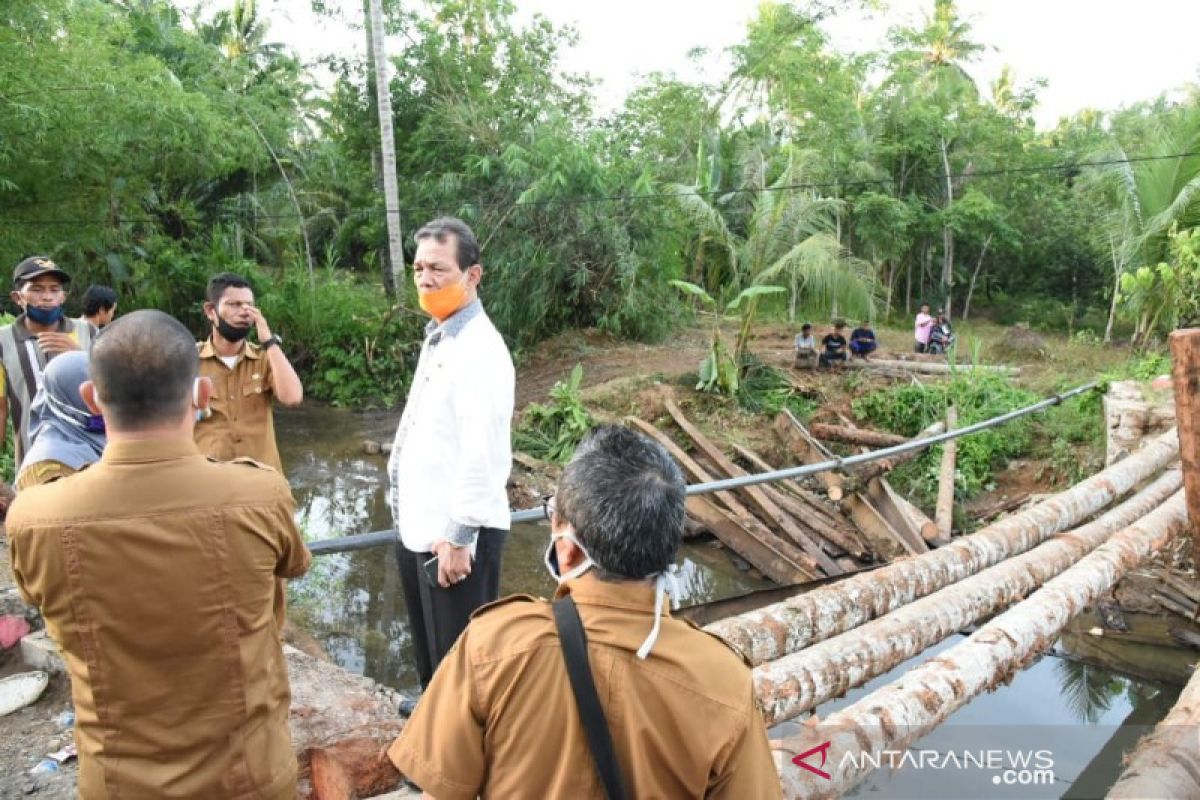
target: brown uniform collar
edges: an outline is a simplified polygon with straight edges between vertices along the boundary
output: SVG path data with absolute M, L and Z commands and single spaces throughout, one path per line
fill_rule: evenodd
M 201 455 L 193 439 L 189 437 L 124 441 L 108 441 L 101 462 L 112 464 L 127 463 L 143 463 L 172 460 Z
M 201 344 L 198 354 L 199 358 L 218 358 L 211 336 Z M 236 355 L 244 355 L 252 359 L 258 359 L 261 355 L 261 348 L 257 345 L 245 340 L 243 349 Z
M 653 582 L 639 581 L 604 581 L 589 572 L 579 577 L 568 581 L 558 587 L 554 595 L 554 599 L 570 594 L 577 604 L 602 606 L 652 615 L 654 610 L 655 588 Z M 664 596 L 663 607 L 664 616 L 670 616 L 670 599 Z

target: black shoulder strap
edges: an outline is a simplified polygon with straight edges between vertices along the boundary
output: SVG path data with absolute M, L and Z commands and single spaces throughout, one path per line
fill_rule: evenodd
M 597 693 L 588 658 L 586 634 L 573 599 L 567 595 L 553 602 L 554 615 L 567 671 L 592 754 L 608 800 L 624 800 L 626 794 L 607 722 Z

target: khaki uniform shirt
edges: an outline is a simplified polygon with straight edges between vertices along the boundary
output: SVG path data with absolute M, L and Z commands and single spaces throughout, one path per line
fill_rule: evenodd
M 287 724 L 290 695 L 280 636 L 282 609 L 276 589 L 280 578 L 303 575 L 311 560 L 293 520 L 293 503 L 286 481 L 275 471 L 250 463 L 215 463 L 201 456 L 191 440 L 109 442 L 101 460 L 76 475 L 22 491 L 13 502 L 7 521 L 12 570 L 23 598 L 41 608 L 49 632 L 61 649 L 71 677 L 79 758 L 79 793 L 86 800 L 185 798 L 192 800 L 292 800 L 297 767 Z
M 718 797 L 743 799 L 780 797 L 781 791 L 762 719 L 754 698 L 749 667 L 726 644 L 685 621 L 664 616 L 660 636 L 644 662 L 635 654 L 653 626 L 654 589 L 651 585 L 604 582 L 587 574 L 559 588 L 574 598 L 587 633 L 590 664 L 628 794 L 638 798 Z M 550 603 L 516 595 L 480 609 L 439 668 L 403 732 L 387 753 L 405 776 L 439 800 L 483 798 L 600 798 L 604 795 L 565 669 Z
M 211 415 L 195 425 L 195 441 L 202 453 L 220 461 L 229 461 L 239 457 L 247 457 L 269 465 L 282 472 L 283 468 L 276 444 L 273 420 L 273 376 L 268 358 L 259 346 L 247 341 L 235 366 L 231 369 L 219 358 L 210 339 L 198 344 L 200 363 L 200 375 L 211 379 L 214 389 L 210 405 Z

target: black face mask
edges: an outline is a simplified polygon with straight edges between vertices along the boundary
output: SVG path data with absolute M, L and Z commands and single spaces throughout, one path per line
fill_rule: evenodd
M 220 335 L 225 339 L 231 342 L 237 342 L 241 341 L 247 337 L 250 331 L 252 326 L 240 327 L 236 327 L 232 325 L 218 315 L 217 322 L 217 329 Z

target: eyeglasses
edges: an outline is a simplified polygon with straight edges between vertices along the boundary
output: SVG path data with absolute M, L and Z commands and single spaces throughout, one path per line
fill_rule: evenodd
M 63 287 L 59 286 L 28 285 L 21 289 L 22 293 L 37 297 L 50 296 L 57 296 L 62 295 L 65 291 Z
M 556 512 L 555 495 L 552 494 L 546 495 L 541 498 L 541 503 L 546 519 L 552 520 Z

